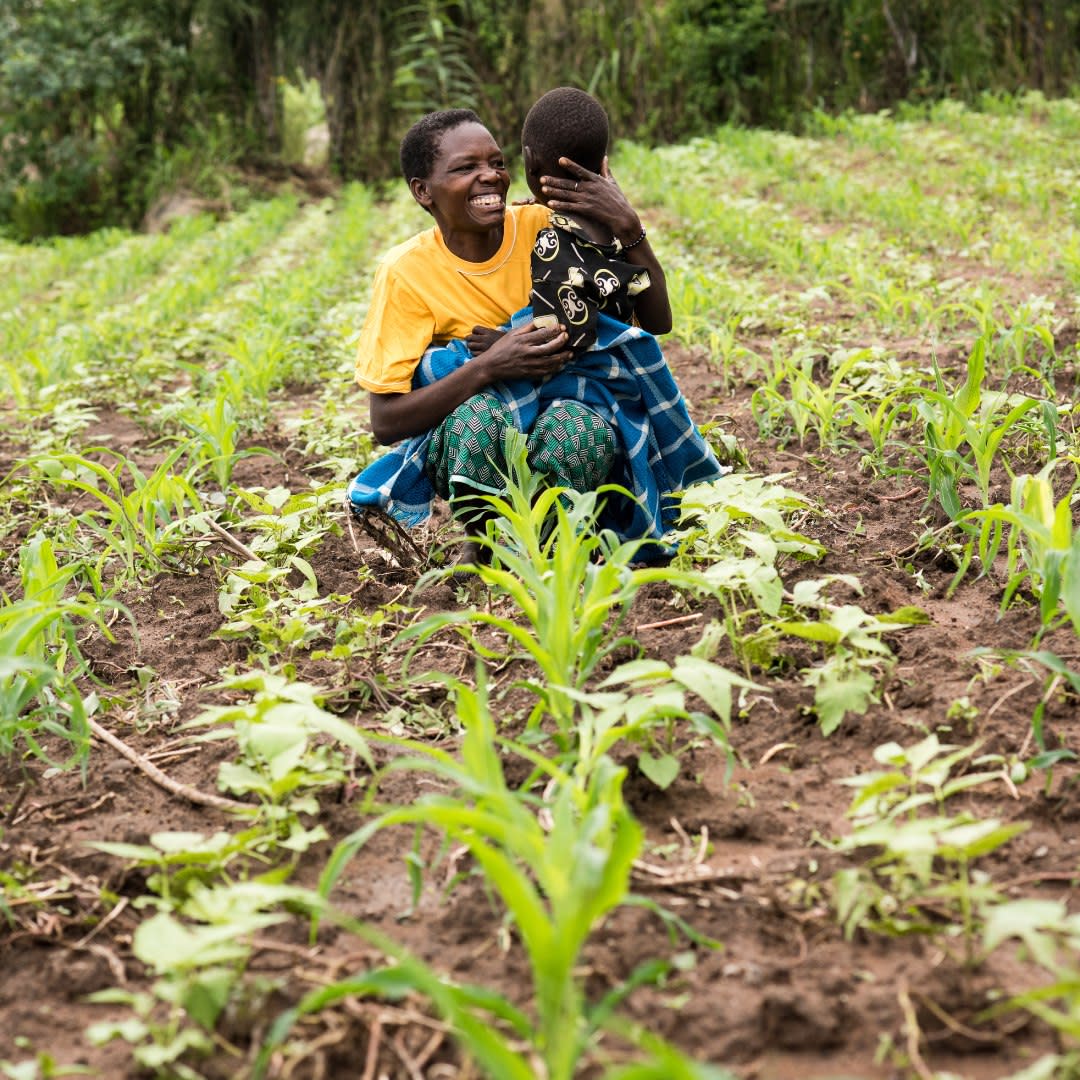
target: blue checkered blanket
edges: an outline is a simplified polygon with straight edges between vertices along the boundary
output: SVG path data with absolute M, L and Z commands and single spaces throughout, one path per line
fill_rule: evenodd
M 624 487 L 633 497 L 608 495 L 598 525 L 611 529 L 623 539 L 659 539 L 674 524 L 678 511 L 676 493 L 693 483 L 712 480 L 727 472 L 690 419 L 686 404 L 655 338 L 642 330 L 599 315 L 597 344 L 541 384 L 520 380 L 494 384 L 486 389 L 506 403 L 520 432 L 528 432 L 544 409 L 564 399 L 580 402 L 604 418 L 613 428 L 619 452 L 608 482 Z M 348 501 L 358 511 L 372 507 L 382 507 L 404 525 L 413 526 L 428 518 L 435 493 L 425 468 L 430 432 L 403 442 L 363 470 L 348 486 Z M 472 359 L 464 341 L 452 341 L 446 346 L 427 349 L 412 379 L 414 388 L 433 383 Z M 532 321 L 531 307 L 512 316 L 511 327 Z

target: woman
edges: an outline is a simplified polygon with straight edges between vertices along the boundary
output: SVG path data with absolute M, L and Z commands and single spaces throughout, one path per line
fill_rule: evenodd
M 545 386 L 573 358 L 565 326 L 535 327 L 530 320 L 502 335 L 492 330 L 529 302 L 533 241 L 552 211 L 585 213 L 627 247 L 624 258 L 646 269 L 652 284 L 634 310 L 645 331 L 666 332 L 671 325 L 663 272 L 644 234 L 639 218 L 611 177 L 566 162 L 562 176 L 543 177 L 547 205 L 505 206 L 510 180 L 499 146 L 471 109 L 429 113 L 410 129 L 401 143 L 401 166 L 413 197 L 434 219 L 435 226 L 390 250 L 376 273 L 369 312 L 358 343 L 357 381 L 369 391 L 372 435 L 382 444 L 412 440 L 368 469 L 349 487 L 352 506 L 387 505 L 398 518 L 411 524 L 426 516 L 432 484 L 474 536 L 483 528 L 483 495 L 504 490 L 503 435 L 510 425 L 526 431 L 529 464 L 553 483 L 580 491 L 593 490 L 606 480 L 620 452 L 610 419 L 572 395 L 552 398 L 523 422 L 508 385 Z M 455 350 L 434 350 L 435 370 L 420 364 L 429 346 L 450 344 Z M 458 561 L 476 562 L 480 547 L 470 540 Z

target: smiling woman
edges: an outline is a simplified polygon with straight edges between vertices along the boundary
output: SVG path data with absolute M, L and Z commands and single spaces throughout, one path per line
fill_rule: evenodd
M 510 177 L 497 142 L 471 110 L 450 110 L 428 115 L 411 128 L 401 145 L 401 167 L 414 198 L 435 219 L 435 227 L 390 250 L 377 272 L 369 314 L 359 342 L 356 380 L 370 391 L 371 430 L 378 441 L 388 443 L 430 432 L 437 452 L 428 456 L 429 475 L 439 495 L 450 500 L 467 527 L 479 528 L 477 496 L 501 490 L 501 447 L 509 419 L 502 404 L 483 392 L 494 383 L 515 379 L 537 380 L 558 371 L 571 356 L 562 327 L 538 328 L 528 325 L 499 337 L 481 353 L 431 384 L 413 387 L 413 377 L 425 349 L 497 327 L 527 303 L 531 281 L 530 257 L 536 232 L 548 222 L 548 209 L 536 206 L 505 207 Z M 565 430 L 569 424 L 561 415 L 541 428 L 557 437 L 588 440 L 603 421 L 580 423 L 581 432 Z M 589 486 L 602 482 L 608 469 L 601 463 Z M 474 562 L 477 548 L 468 544 L 462 558 Z

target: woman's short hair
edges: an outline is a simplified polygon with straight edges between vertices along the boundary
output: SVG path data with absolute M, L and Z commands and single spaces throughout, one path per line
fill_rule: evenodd
M 429 113 L 413 124 L 402 139 L 399 152 L 401 168 L 407 183 L 414 178 L 426 179 L 431 175 L 442 137 L 447 132 L 465 123 L 483 123 L 473 109 L 451 109 Z
M 528 146 L 545 170 L 559 176 L 558 157 L 565 157 L 594 172 L 599 172 L 608 147 L 609 127 L 607 114 L 598 101 L 585 91 L 571 87 L 560 87 L 550 91 L 537 100 L 527 114 L 522 131 L 522 144 Z

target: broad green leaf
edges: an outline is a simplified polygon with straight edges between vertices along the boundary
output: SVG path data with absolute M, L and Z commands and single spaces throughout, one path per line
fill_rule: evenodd
M 763 690 L 764 688 L 710 661 L 685 655 L 678 658 L 672 670 L 672 677 L 707 703 L 725 725 L 730 724 L 733 687 Z
M 801 622 L 783 621 L 776 624 L 776 628 L 783 633 L 806 640 L 814 641 L 832 645 L 838 644 L 842 639 L 842 633 L 836 627 L 824 622 Z
M 641 772 L 660 789 L 665 789 L 677 778 L 680 768 L 680 763 L 676 756 L 669 754 L 665 754 L 655 757 L 646 752 L 642 752 L 638 759 L 638 766 Z
M 983 934 L 983 945 L 990 952 L 1010 937 L 1020 938 L 1032 948 L 1033 953 L 1044 952 L 1035 940 L 1037 936 L 1062 924 L 1068 912 L 1064 902 L 1055 900 L 1024 899 L 992 905 L 986 911 Z
M 815 708 L 823 734 L 827 736 L 836 730 L 848 712 L 863 714 L 868 706 L 874 689 L 875 681 L 870 673 L 860 668 L 841 668 L 834 665 L 812 670 L 820 673 L 815 683 Z
M 603 687 L 644 680 L 652 680 L 671 677 L 671 667 L 662 661 L 648 658 L 643 658 L 623 663 L 612 672 L 598 685 Z
M 880 623 L 907 625 L 925 625 L 932 622 L 931 616 L 922 609 L 916 606 L 910 605 L 901 607 L 890 613 L 879 614 L 876 618 Z

